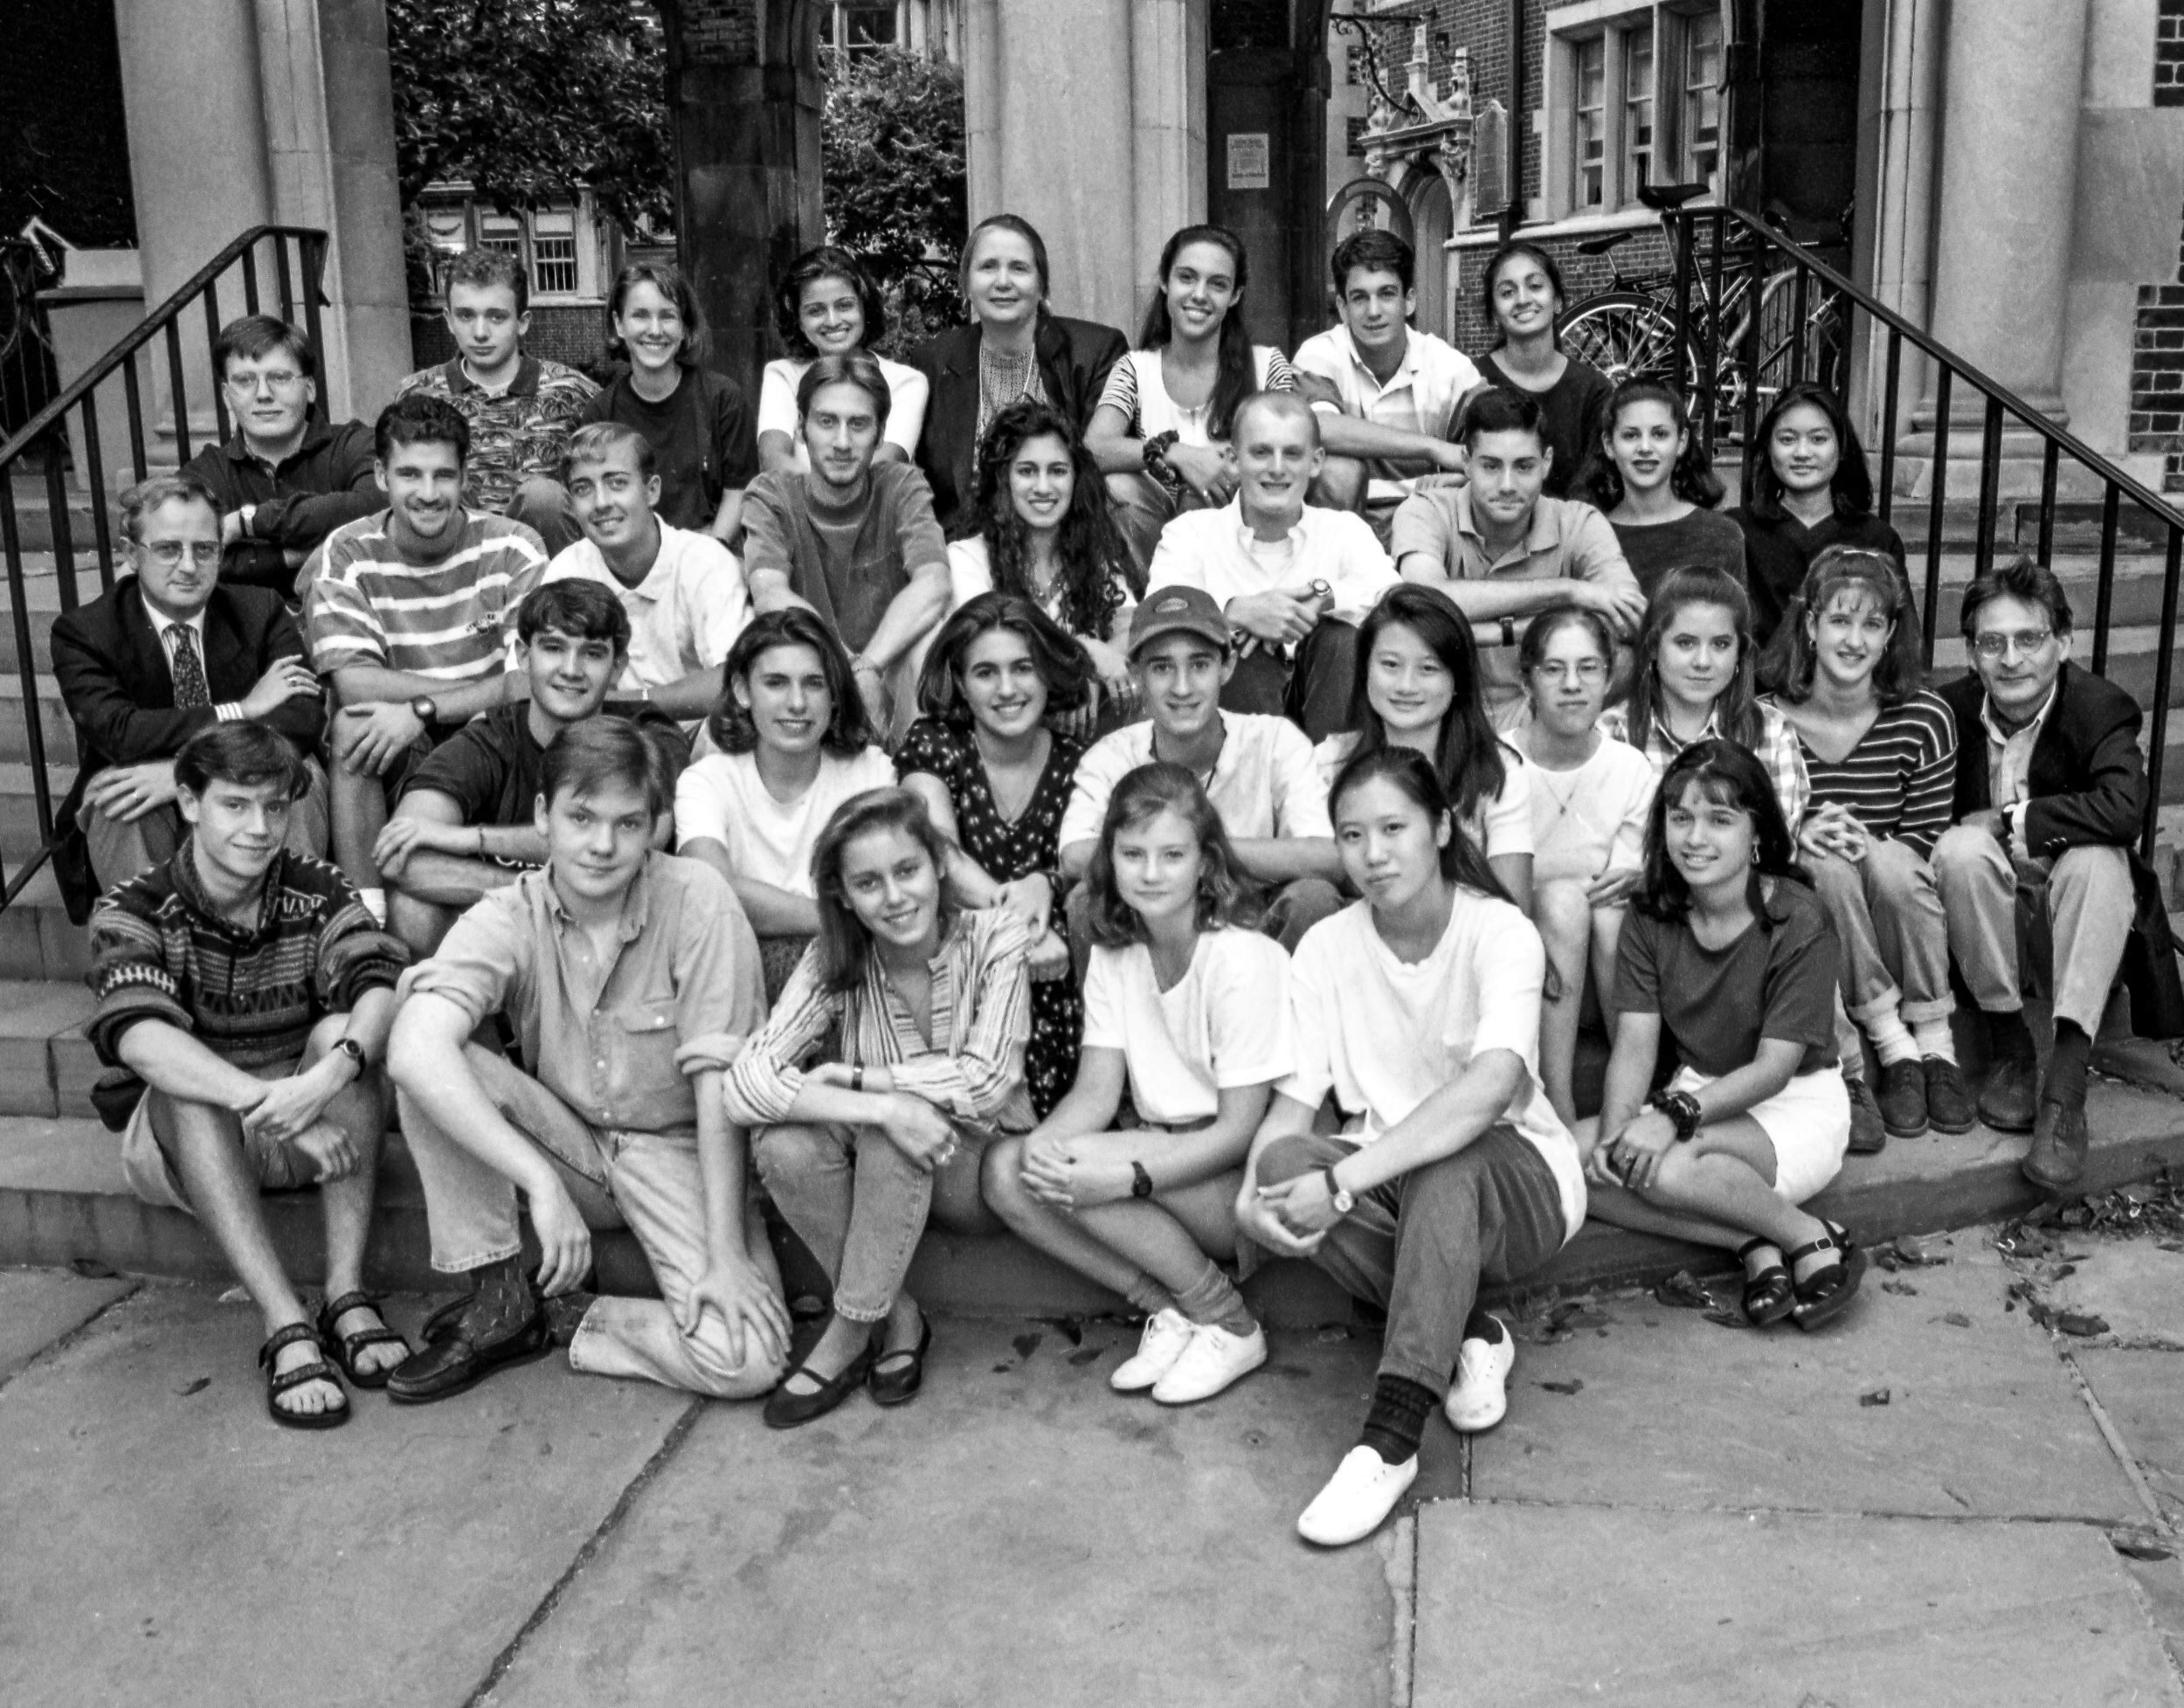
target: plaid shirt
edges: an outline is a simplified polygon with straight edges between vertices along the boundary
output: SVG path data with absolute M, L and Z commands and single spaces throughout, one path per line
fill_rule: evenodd
M 90 923 L 91 970 L 86 979 L 98 1002 L 86 1032 L 102 1064 L 122 1066 L 116 1047 L 130 1026 L 157 1019 L 190 1034 L 222 1059 L 245 1069 L 288 1062 L 301 1057 L 313 1027 L 328 1014 L 349 1012 L 367 991 L 392 987 L 409 958 L 405 947 L 377 927 L 346 877 L 332 865 L 283 851 L 267 869 L 257 923 L 240 927 L 219 915 L 206 897 L 195 871 L 192 840 L 167 861 L 115 888 L 96 904 Z
M 846 992 L 829 992 L 821 983 L 819 944 L 814 943 L 797 966 L 764 1028 L 746 1045 L 729 1075 L 725 1094 L 730 1114 L 741 1123 L 761 1125 L 785 1122 L 805 1082 L 804 1061 L 838 1025 L 844 1061 L 855 1066 L 888 1067 L 895 1089 L 922 1098 L 960 1125 L 985 1131 L 1026 1132 L 1034 1123 L 1021 1058 L 1031 1030 L 1026 930 L 1015 913 L 999 908 L 960 913 L 950 923 L 930 967 L 933 1043 L 928 1046 L 903 1000 L 870 954 L 862 984 Z
M 465 374 L 460 357 L 409 376 L 399 386 L 397 396 L 421 393 L 445 399 L 466 418 L 472 441 L 465 466 L 463 500 L 467 507 L 505 515 L 522 481 L 536 475 L 559 480 L 569 436 L 582 421 L 584 406 L 600 389 L 580 371 L 555 362 L 525 356 L 507 390 L 488 394 Z
M 1761 739 L 1752 750 L 1770 776 L 1792 838 L 1796 837 L 1812 792 L 1800 740 L 1777 707 L 1764 701 L 1756 703 L 1763 725 Z M 1657 715 L 1641 750 L 1659 779 L 1688 743 L 1676 739 Z M 1612 737 L 1638 746 L 1630 735 L 1627 713 L 1621 708 L 1612 709 L 1600 719 L 1600 728 Z M 1716 714 L 1711 712 L 1707 723 L 1695 740 L 1721 737 Z

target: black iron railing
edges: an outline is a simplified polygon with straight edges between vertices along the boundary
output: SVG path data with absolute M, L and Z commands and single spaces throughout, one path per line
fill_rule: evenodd
M 1788 385 L 1812 380 L 1835 391 L 1853 419 L 1876 423 L 1877 513 L 1925 550 L 1921 612 L 1925 660 L 1933 662 L 1944 550 L 1961 539 L 1964 513 L 1949 509 L 1952 405 L 1968 391 L 1980 398 L 1977 491 L 1969 515 L 1973 571 L 1987 570 L 2002 544 L 2052 562 L 2059 522 L 2093 529 L 2098 552 L 2089 667 L 2097 674 L 2109 674 L 2119 539 L 2163 561 L 2149 721 L 2148 788 L 2141 851 L 2152 854 L 2166 756 L 2184 539 L 2184 513 L 1771 225 L 1735 209 L 1683 207 L 1663 214 L 1675 239 L 1676 277 L 1664 313 L 1675 354 L 1671 374 L 1690 388 L 1695 427 L 1709 448 L 1740 438 L 1746 493 L 1763 446 L 1756 426 L 1773 398 Z M 1927 492 L 1912 498 L 1897 494 L 1907 347 L 1928 365 L 1919 382 L 1931 387 L 1931 476 Z M 2039 444 L 2038 498 L 2007 497 L 2001 492 L 2007 434 L 2028 435 Z M 2066 465 L 2080 499 L 2059 501 Z M 2137 512 L 2125 526 L 2125 505 Z
M 116 555 L 107 449 L 100 432 L 101 398 L 113 408 L 116 386 L 128 437 L 124 466 L 134 481 L 151 473 L 158 418 L 148 427 L 143 361 L 163 360 L 174 463 L 186 463 L 200 446 L 190 427 L 190 372 L 210 375 L 197 396 L 211 398 L 220 441 L 232 430 L 219 374 L 212 370 L 211 349 L 226 315 L 266 312 L 304 327 L 315 350 L 323 351 L 321 315 L 328 235 L 311 228 L 264 225 L 234 239 L 135 328 L 0 446 L 0 553 L 4 561 L 39 847 L 10 872 L 0 861 L 0 909 L 12 902 L 52 853 L 55 843 L 54 792 L 41 712 L 29 584 L 33 574 L 17 501 L 17 480 L 26 474 L 41 474 L 58 604 L 64 612 L 79 605 L 79 552 L 71 502 L 79 497 L 88 509 L 91 537 L 87 549 L 103 591 L 114 584 Z M 201 328 L 188 323 L 193 313 L 202 314 Z

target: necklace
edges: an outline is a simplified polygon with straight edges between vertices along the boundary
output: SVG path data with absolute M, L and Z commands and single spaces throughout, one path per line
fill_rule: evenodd
M 1556 813 L 1551 823 L 1558 823 L 1564 818 L 1572 813 L 1575 798 L 1581 787 L 1582 766 L 1567 774 L 1572 780 L 1566 792 L 1557 787 L 1551 779 L 1560 773 L 1551 771 L 1535 764 L 1533 769 L 1536 774 L 1535 780 L 1543 786 L 1556 806 Z
M 999 352 L 981 339 L 979 356 L 979 407 L 976 436 L 982 441 L 993 416 L 1026 396 L 1044 402 L 1044 391 L 1037 373 L 1034 349 L 1012 355 Z

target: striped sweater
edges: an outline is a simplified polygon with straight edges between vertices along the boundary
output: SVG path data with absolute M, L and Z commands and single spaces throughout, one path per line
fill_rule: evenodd
M 308 639 L 314 667 L 321 674 L 363 664 L 461 686 L 500 675 L 519 603 L 541 578 L 548 560 L 541 541 L 530 529 L 496 515 L 466 511 L 462 519 L 463 540 L 444 560 L 420 568 L 404 561 L 388 531 L 390 512 L 384 511 L 341 527 L 327 539 L 323 567 L 308 591 Z
M 116 1047 L 130 1026 L 156 1019 L 191 1034 L 220 1058 L 245 1069 L 294 1061 L 301 1055 L 312 1028 L 327 1014 L 348 1012 L 366 991 L 392 987 L 408 959 L 407 949 L 377 926 L 346 877 L 328 863 L 282 852 L 267 870 L 259 923 L 245 930 L 220 916 L 205 897 L 194 870 L 193 841 L 186 841 L 170 860 L 117 887 L 97 903 L 90 923 L 92 967 L 86 978 L 98 1002 L 86 1032 L 101 1062 L 121 1067 Z
M 1947 705 L 1932 692 L 1922 690 L 1883 710 L 1853 750 L 1839 764 L 1824 760 L 1800 738 L 1814 807 L 1837 803 L 1853 814 L 1872 837 L 1901 840 L 1924 858 L 1931 856 L 1935 842 L 1950 823 L 1958 740 L 1953 717 Z

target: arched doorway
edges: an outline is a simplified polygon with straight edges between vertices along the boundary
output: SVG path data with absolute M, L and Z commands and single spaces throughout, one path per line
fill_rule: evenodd
M 1406 198 L 1413 214 L 1416 274 L 1416 327 L 1446 339 L 1449 335 L 1452 318 L 1447 244 L 1454 232 L 1455 207 L 1446 177 L 1439 170 L 1422 170 L 1406 187 Z

